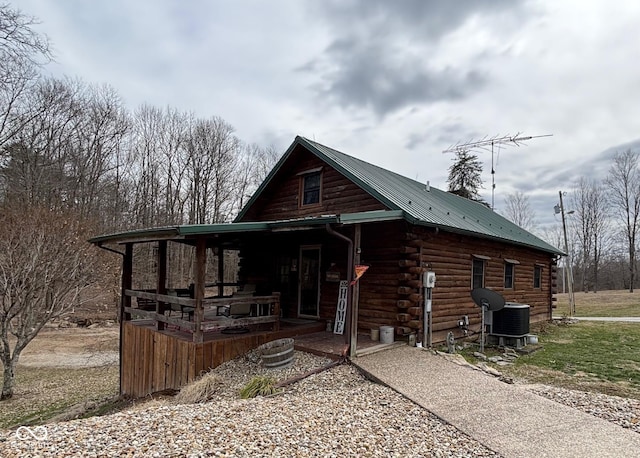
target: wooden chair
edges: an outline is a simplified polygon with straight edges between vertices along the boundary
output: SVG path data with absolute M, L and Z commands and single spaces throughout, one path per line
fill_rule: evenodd
M 138 297 L 136 299 L 137 304 L 137 308 L 147 311 L 155 311 L 156 307 L 156 302 L 155 300 Z
M 181 313 L 181 319 L 184 319 L 184 315 L 187 314 L 188 320 L 191 321 L 193 317 L 195 311 L 194 307 L 177 304 L 170 304 L 169 314 L 170 316 L 173 311 Z M 171 296 L 184 297 L 189 297 L 189 289 L 173 289 L 171 290 L 167 290 L 167 294 Z

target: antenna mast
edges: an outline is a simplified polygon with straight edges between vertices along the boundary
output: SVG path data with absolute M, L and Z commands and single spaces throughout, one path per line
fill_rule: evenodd
M 481 140 L 462 143 L 459 142 L 444 150 L 443 153 L 456 153 L 466 151 L 482 150 L 491 152 L 492 197 L 491 208 L 494 209 L 495 187 L 495 146 L 499 148 L 509 146 L 518 146 L 527 145 L 522 142 L 537 138 L 549 137 L 554 134 L 548 134 L 532 136 L 522 136 L 521 132 L 513 136 L 508 135 L 504 136 L 497 135 L 492 137 L 486 137 Z

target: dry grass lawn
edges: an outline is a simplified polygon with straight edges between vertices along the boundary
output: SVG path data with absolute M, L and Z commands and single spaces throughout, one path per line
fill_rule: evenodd
M 117 363 L 118 331 L 117 327 L 102 327 L 93 329 L 70 328 L 64 329 L 45 329 L 27 346 L 18 362 L 14 395 L 11 399 L 0 402 L 0 429 L 41 423 L 66 416 L 72 417 L 99 406 L 118 395 L 119 377 L 119 367 Z M 4 373 L 0 364 L 0 376 Z
M 576 316 L 592 317 L 596 316 L 609 317 L 636 317 L 640 316 L 640 292 L 631 293 L 627 290 L 616 290 L 614 291 L 600 291 L 596 293 L 590 292 L 589 293 L 579 292 L 575 292 Z M 557 294 L 557 307 L 553 313 L 556 317 L 569 316 L 568 298 L 568 294 Z

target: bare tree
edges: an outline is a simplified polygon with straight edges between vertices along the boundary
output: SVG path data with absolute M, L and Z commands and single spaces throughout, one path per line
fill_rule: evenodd
M 15 134 L 19 132 L 22 126 L 14 117 L 15 112 L 20 108 L 21 102 L 31 85 L 38 77 L 38 68 L 51 60 L 48 40 L 43 36 L 34 32 L 33 27 L 37 22 L 34 18 L 24 15 L 20 11 L 12 9 L 8 4 L 0 4 L 0 147 L 12 139 Z M 33 112 L 30 116 L 37 116 L 38 112 Z
M 79 303 L 82 291 L 89 287 L 98 276 L 94 275 L 100 255 L 96 253 L 97 249 L 86 242 L 89 233 L 74 215 L 39 207 L 26 209 L 22 206 L 14 207 L 5 205 L 0 212 L 0 307 L 0 358 L 4 367 L 3 384 L 0 400 L 12 397 L 15 380 L 15 368 L 22 351 L 40 331 L 46 323 Z
M 192 127 L 187 144 L 188 164 L 187 172 L 190 184 L 189 195 L 190 207 L 189 212 L 189 223 L 194 224 L 216 223 L 228 221 L 233 216 L 237 187 L 236 176 L 240 162 L 240 143 L 233 133 L 233 127 L 220 118 L 216 117 L 209 120 L 197 120 Z
M 60 208 L 65 197 L 64 192 L 67 188 L 65 176 L 65 154 L 78 114 L 76 103 L 76 88 L 54 79 L 43 79 L 33 86 L 24 101 L 23 112 L 14 115 L 23 128 L 0 151 L 3 161 L 2 174 L 5 194 L 11 199 L 20 201 L 22 205 L 43 205 L 53 208 Z M 38 116 L 31 116 L 37 110 Z
M 595 185 L 593 181 L 582 177 L 578 181 L 575 185 L 571 198 L 571 211 L 574 215 L 570 220 L 570 226 L 572 227 L 577 239 L 577 247 L 579 251 L 575 258 L 580 276 L 583 292 L 588 292 L 589 288 L 588 281 L 594 237 L 593 233 L 592 208 L 592 193 Z
M 592 273 L 593 283 L 593 291 L 597 292 L 599 288 L 599 274 L 603 258 L 612 248 L 612 240 L 610 228 L 610 216 L 609 201 L 604 187 L 600 184 L 596 184 L 592 191 L 591 200 L 591 218 L 593 226 L 593 269 Z
M 162 130 L 162 116 L 160 110 L 144 105 L 135 112 L 134 116 L 131 146 L 130 150 L 132 166 L 130 172 L 133 185 L 132 208 L 132 221 L 129 227 L 147 227 L 157 225 L 161 219 L 160 213 L 161 211 L 163 180 L 162 175 L 162 158 L 159 153 L 159 134 Z
M 508 195 L 505 200 L 505 207 L 504 216 L 515 224 L 528 231 L 535 229 L 535 213 L 532 209 L 527 195 L 520 191 L 517 191 L 516 193 Z
M 625 234 L 629 263 L 629 291 L 633 293 L 636 270 L 636 242 L 640 212 L 640 188 L 639 153 L 629 150 L 615 155 L 606 181 L 609 191 L 611 204 L 617 212 L 619 221 Z
M 67 185 L 66 190 L 66 201 L 78 211 L 81 218 L 101 218 L 110 211 L 105 186 L 109 175 L 114 172 L 118 164 L 116 160 L 117 154 L 122 147 L 123 140 L 129 126 L 128 118 L 120 99 L 114 89 L 108 86 L 88 86 L 78 82 L 79 90 L 75 100 L 76 114 L 70 135 L 63 146 L 64 153 L 61 162 L 65 165 L 64 173 Z
M 256 144 L 249 144 L 244 148 L 237 174 L 237 196 L 238 201 L 236 210 L 240 210 L 244 206 L 252 194 L 267 176 L 278 160 L 280 156 L 277 151 L 273 146 L 263 148 Z

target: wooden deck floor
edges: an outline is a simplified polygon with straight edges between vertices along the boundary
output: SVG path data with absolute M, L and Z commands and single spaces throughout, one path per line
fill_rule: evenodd
M 345 350 L 345 339 L 343 335 L 336 335 L 331 332 L 322 331 L 301 335 L 295 338 L 295 348 L 302 351 L 306 351 L 314 354 L 323 355 L 335 358 L 340 357 Z M 357 349 L 357 354 L 373 350 L 377 348 L 384 348 L 392 344 L 382 344 L 378 341 L 372 341 L 369 334 L 358 334 L 356 347 Z

